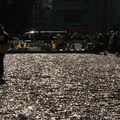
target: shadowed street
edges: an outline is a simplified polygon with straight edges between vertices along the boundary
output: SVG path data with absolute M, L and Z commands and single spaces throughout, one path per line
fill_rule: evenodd
M 4 77 L 6 80 L 6 84 L 0 86 L 0 119 L 3 120 L 116 120 L 120 119 L 120 74 L 120 59 L 113 54 L 109 54 L 106 56 L 102 55 L 90 54 L 74 54 L 76 53 L 70 54 L 71 53 L 66 54 L 62 53 L 62 54 L 45 54 L 39 53 L 35 54 L 25 53 L 27 54 L 21 53 L 23 54 L 6 54 L 4 61 L 5 67 L 5 73 Z

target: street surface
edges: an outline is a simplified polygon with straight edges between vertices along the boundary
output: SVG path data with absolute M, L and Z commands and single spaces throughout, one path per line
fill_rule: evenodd
M 0 120 L 119 120 L 120 118 L 120 58 L 116 57 L 113 53 L 106 56 L 102 55 L 90 54 L 81 54 L 77 53 L 69 54 L 71 53 L 66 54 L 62 53 L 63 54 L 49 54 L 41 53 L 33 54 L 27 53 L 25 54 L 6 54 L 4 61 L 5 67 L 5 73 L 4 77 L 7 81 L 5 85 L 0 85 Z

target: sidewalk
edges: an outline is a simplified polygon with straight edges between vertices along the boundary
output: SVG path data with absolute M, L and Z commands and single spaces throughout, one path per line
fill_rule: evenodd
M 4 63 L 5 65 L 5 73 L 4 77 L 7 81 L 5 85 L 0 86 L 0 119 L 3 120 L 101 120 L 117 120 L 120 118 L 119 113 L 120 75 L 119 71 L 120 65 L 120 59 L 111 54 L 107 56 L 102 55 L 88 54 L 75 54 L 77 53 L 72 54 L 70 53 L 66 54 L 60 53 L 62 54 L 36 54 L 20 54 L 6 54 Z

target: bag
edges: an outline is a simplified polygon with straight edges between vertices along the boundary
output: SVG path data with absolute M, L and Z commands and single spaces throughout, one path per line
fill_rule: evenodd
M 9 45 L 0 45 L 0 53 L 7 53 L 8 49 L 9 49 Z

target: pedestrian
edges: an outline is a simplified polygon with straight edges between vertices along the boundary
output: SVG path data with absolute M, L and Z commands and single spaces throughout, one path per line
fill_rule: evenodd
M 118 32 L 117 43 L 117 51 L 116 56 L 119 57 L 120 57 L 120 32 Z
M 63 49 L 63 36 L 61 34 L 57 34 L 56 37 L 57 45 L 56 48 L 58 52 L 60 49 Z
M 6 54 L 9 47 L 8 46 L 8 34 L 4 31 L 4 27 L 0 24 L 0 84 L 4 84 L 5 82 L 4 78 L 3 80 L 4 68 L 4 62 L 3 62 L 5 55 Z
M 111 36 L 109 40 L 109 48 L 110 52 L 115 53 L 117 50 L 116 51 L 117 47 L 116 48 L 117 44 L 117 34 L 114 32 Z

